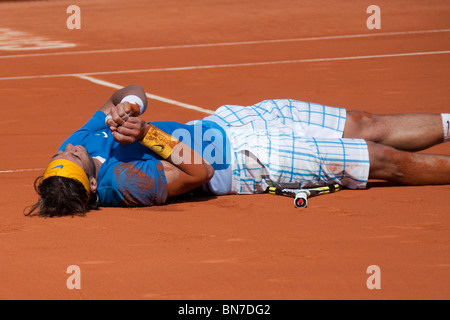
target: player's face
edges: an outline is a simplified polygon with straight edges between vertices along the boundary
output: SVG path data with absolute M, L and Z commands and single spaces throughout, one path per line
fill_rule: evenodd
M 68 160 L 76 164 L 82 168 L 86 173 L 90 177 L 95 177 L 95 166 L 92 158 L 84 147 L 80 145 L 74 146 L 72 144 L 68 144 L 64 151 L 60 151 L 52 157 L 51 161 L 55 160 L 62 159 Z

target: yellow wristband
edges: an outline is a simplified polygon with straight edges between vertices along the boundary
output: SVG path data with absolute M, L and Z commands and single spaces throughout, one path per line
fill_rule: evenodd
M 166 159 L 170 157 L 172 153 L 174 148 L 179 142 L 179 140 L 170 135 L 163 131 L 153 125 L 150 125 L 149 128 L 144 137 L 140 142 L 141 144 L 145 146 L 159 155 L 164 159 Z

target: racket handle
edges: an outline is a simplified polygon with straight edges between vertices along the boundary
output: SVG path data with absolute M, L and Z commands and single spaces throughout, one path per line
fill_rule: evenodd
M 295 196 L 294 203 L 296 208 L 303 208 L 307 207 L 307 200 L 308 196 L 307 192 L 300 191 L 302 192 L 298 192 Z

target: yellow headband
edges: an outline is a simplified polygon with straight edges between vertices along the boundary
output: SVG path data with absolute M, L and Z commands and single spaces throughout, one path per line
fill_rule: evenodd
M 73 162 L 68 160 L 63 159 L 59 159 L 51 162 L 47 168 L 44 173 L 43 180 L 53 176 L 59 176 L 74 179 L 82 183 L 89 195 L 90 193 L 90 185 L 88 177 L 84 170 L 79 166 Z

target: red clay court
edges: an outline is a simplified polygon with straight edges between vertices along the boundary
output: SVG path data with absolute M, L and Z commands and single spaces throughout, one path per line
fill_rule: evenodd
M 0 1 L 0 91 L 2 116 L 0 120 L 0 189 L 1 195 L 0 242 L 0 299 L 420 299 L 450 299 L 450 186 L 403 187 L 372 180 L 367 190 L 341 192 L 311 199 L 307 209 L 295 209 L 291 198 L 268 195 L 226 196 L 145 208 L 109 208 L 90 213 L 85 217 L 44 219 L 24 217 L 22 209 L 38 200 L 32 182 L 40 175 L 63 140 L 86 122 L 117 88 L 133 83 L 141 85 L 149 95 L 149 107 L 144 117 L 147 121 L 170 120 L 183 122 L 204 117 L 223 104 L 251 105 L 266 99 L 288 98 L 378 113 L 421 112 L 450 113 L 450 2 L 445 0 L 421 1 L 357 1 L 247 0 L 243 1 L 185 0 L 80 0 L 75 3 L 68 1 Z M 366 25 L 368 5 L 377 4 L 381 10 L 381 30 L 369 30 Z M 81 8 L 81 29 L 68 30 L 66 9 L 73 3 Z M 381 289 L 368 290 L 366 268 L 375 264 L 381 269 Z M 78 265 L 81 271 L 81 289 L 69 290 L 66 285 L 69 265 Z M 450 143 L 426 151 L 450 155 Z

